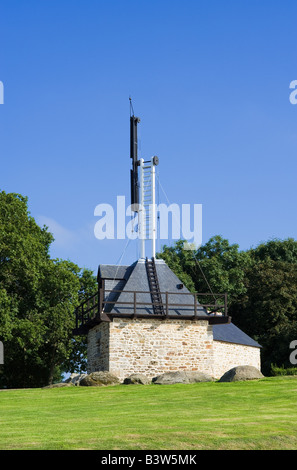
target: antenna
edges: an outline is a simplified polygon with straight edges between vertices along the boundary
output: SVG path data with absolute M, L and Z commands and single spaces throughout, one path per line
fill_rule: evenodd
M 139 117 L 135 117 L 131 97 L 129 97 L 130 105 L 130 157 L 132 160 L 132 168 L 130 171 L 131 197 L 131 204 L 133 212 L 138 212 L 138 233 L 140 241 L 141 253 L 141 258 L 145 258 L 145 241 L 150 238 L 152 242 L 152 258 L 155 258 L 156 223 L 155 222 L 156 217 L 155 208 L 155 167 L 159 162 L 158 157 L 154 156 L 148 162 L 143 159 L 138 160 L 137 126 L 140 121 Z M 138 176 L 139 169 L 139 178 Z
M 130 118 L 133 114 L 134 116 L 134 111 L 133 107 L 132 100 L 131 96 L 129 96 L 130 106 Z
M 139 196 L 138 171 L 138 152 L 137 129 L 137 125 L 140 121 L 140 119 L 134 116 L 134 111 L 132 103 L 131 97 L 129 97 L 130 103 L 130 157 L 132 160 L 132 168 L 130 173 L 131 195 L 131 204 L 133 208 L 134 212 L 138 212 Z

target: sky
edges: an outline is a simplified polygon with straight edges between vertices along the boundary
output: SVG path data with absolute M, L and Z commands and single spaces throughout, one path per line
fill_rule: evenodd
M 30 213 L 40 226 L 47 225 L 55 238 L 50 250 L 52 258 L 68 259 L 96 273 L 99 264 L 131 264 L 139 257 L 139 242 L 127 239 L 97 240 L 93 230 L 98 219 L 94 214 L 95 206 L 104 203 L 115 207 L 117 196 L 123 195 L 130 205 L 130 96 L 136 116 L 140 116 L 139 133 L 139 157 L 146 159 L 158 155 L 158 203 L 202 204 L 202 244 L 218 234 L 245 250 L 273 238 L 297 238 L 296 195 L 297 106 L 290 102 L 290 83 L 297 78 L 296 54 L 297 34 L 297 4 L 295 0 L 240 0 L 104 0 L 0 0 L 0 79 L 4 87 L 4 103 L 0 105 L 0 190 L 27 195 Z M 157 250 L 175 240 L 157 240 Z

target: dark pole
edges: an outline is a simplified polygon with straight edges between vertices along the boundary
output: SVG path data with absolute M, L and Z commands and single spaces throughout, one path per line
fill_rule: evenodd
M 133 115 L 130 118 L 130 156 L 132 160 L 131 179 L 131 205 L 139 203 L 139 195 L 138 174 L 138 155 L 137 132 L 137 125 L 141 120 Z

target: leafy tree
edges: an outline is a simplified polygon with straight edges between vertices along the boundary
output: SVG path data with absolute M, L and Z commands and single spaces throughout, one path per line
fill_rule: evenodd
M 291 352 L 289 348 L 291 341 L 296 340 L 297 324 L 297 264 L 288 262 L 267 260 L 255 263 L 245 272 L 245 280 L 246 292 L 230 307 L 230 314 L 234 323 L 249 335 L 258 341 L 262 346 L 262 366 L 264 373 L 269 374 L 271 365 L 290 367 L 289 357 Z
M 245 270 L 251 263 L 251 259 L 249 253 L 239 250 L 239 244 L 230 244 L 228 240 L 218 235 L 211 238 L 206 244 L 201 246 L 197 251 L 196 257 L 199 261 L 205 276 L 198 276 L 197 270 L 197 288 L 205 291 L 210 284 L 212 291 L 225 292 L 228 294 L 228 302 L 231 306 L 236 298 L 245 291 L 244 276 Z
M 292 238 L 289 238 L 284 240 L 277 239 L 273 239 L 268 241 L 264 243 L 259 244 L 256 248 L 253 248 L 249 251 L 252 257 L 256 261 L 265 261 L 269 259 L 275 261 L 282 261 L 292 263 L 297 263 L 297 241 Z
M 275 238 L 264 243 L 260 243 L 257 247 L 250 250 L 251 255 L 255 261 L 264 261 L 268 260 L 277 261 L 284 261 L 290 263 L 297 263 L 297 241 L 292 238 L 287 238 L 286 240 L 282 240 Z
M 1 384 L 9 387 L 40 386 L 48 384 L 54 380 L 55 374 L 71 356 L 73 348 L 72 331 L 74 324 L 74 310 L 84 292 L 84 280 L 90 275 L 69 261 L 50 259 L 49 248 L 53 238 L 46 227 L 40 228 L 28 211 L 27 198 L 18 194 L 2 192 L 0 194 L 0 339 L 4 342 L 5 362 L 2 367 Z

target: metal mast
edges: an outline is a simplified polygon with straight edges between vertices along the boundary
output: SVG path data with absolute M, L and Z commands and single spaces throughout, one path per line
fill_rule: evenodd
M 137 129 L 137 125 L 141 120 L 133 115 L 130 118 L 130 157 L 132 160 L 132 167 L 130 175 L 131 183 L 131 205 L 135 205 L 134 209 L 136 213 L 138 211 L 137 206 L 139 202 L 139 196 L 138 173 L 138 150 Z
M 131 200 L 132 210 L 138 213 L 138 232 L 140 243 L 140 248 L 141 258 L 145 259 L 145 244 L 146 240 L 150 239 L 152 243 L 151 248 L 152 253 L 150 257 L 155 258 L 156 232 L 156 213 L 155 190 L 155 167 L 159 162 L 158 157 L 154 156 L 148 162 L 143 159 L 138 160 L 137 124 L 141 121 L 138 117 L 134 117 L 134 112 L 130 117 L 130 156 L 132 160 L 132 168 L 130 173 L 131 195 Z

